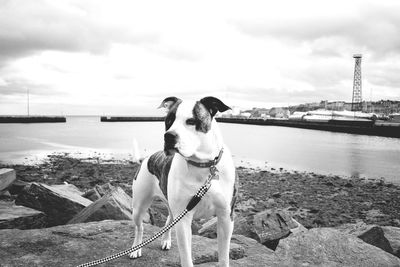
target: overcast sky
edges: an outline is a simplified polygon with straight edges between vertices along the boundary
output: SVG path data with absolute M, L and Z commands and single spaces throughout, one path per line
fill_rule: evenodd
M 228 105 L 246 107 L 269 107 L 325 100 L 351 100 L 354 65 L 353 53 L 362 53 L 363 96 L 365 100 L 393 99 L 400 100 L 400 1 L 377 0 L 343 1 L 158 1 L 79 0 L 73 1 L 47 0 L 0 0 L 0 114 L 26 114 L 26 90 L 30 90 L 31 114 L 109 114 L 130 115 L 158 114 L 156 108 L 166 96 L 175 96 L 185 99 L 195 99 L 210 95 L 218 97 Z

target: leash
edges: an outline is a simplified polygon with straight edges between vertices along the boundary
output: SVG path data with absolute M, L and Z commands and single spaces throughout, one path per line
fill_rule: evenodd
M 214 163 L 210 167 L 210 173 L 207 179 L 204 184 L 200 187 L 195 195 L 191 199 L 184 210 L 170 223 L 162 228 L 160 231 L 150 238 L 135 246 L 131 248 L 115 254 L 107 257 L 86 263 L 76 266 L 79 267 L 88 267 L 93 266 L 111 261 L 133 252 L 147 245 L 155 240 L 161 236 L 170 229 L 176 224 L 190 211 L 199 203 L 202 198 L 208 191 L 211 185 L 211 180 L 218 179 L 218 171 L 215 165 L 219 160 L 222 153 L 220 153 L 218 160 L 211 161 Z

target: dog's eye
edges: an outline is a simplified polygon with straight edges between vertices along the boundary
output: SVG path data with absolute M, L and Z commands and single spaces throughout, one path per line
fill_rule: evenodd
M 191 118 L 192 119 L 187 119 L 186 122 L 187 125 L 195 125 L 196 123 L 195 119 Z

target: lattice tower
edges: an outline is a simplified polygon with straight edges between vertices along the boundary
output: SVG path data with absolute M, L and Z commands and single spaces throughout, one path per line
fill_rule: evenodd
M 352 106 L 352 111 L 361 110 L 362 96 L 362 89 L 361 68 L 361 63 L 362 55 L 360 54 L 354 54 L 353 57 L 355 60 L 354 76 L 353 85 Z

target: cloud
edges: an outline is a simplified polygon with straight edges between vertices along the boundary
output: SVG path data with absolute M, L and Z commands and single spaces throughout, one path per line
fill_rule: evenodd
M 53 95 L 62 96 L 67 94 L 67 93 L 57 89 L 47 84 L 43 83 L 42 84 L 38 83 L 32 83 L 31 81 L 23 80 L 7 80 L 2 84 L 0 79 L 0 96 L 15 96 L 26 95 L 29 89 L 29 95 L 46 96 L 55 96 Z
M 97 19 L 96 14 L 90 14 L 86 7 L 80 7 L 71 3 L 65 3 L 62 1 L 53 1 L 39 0 L 34 2 L 19 0 L 11 1 L 0 1 L 0 45 L 0 59 L 6 59 L 22 57 L 41 51 L 51 50 L 73 52 L 87 52 L 97 54 L 106 53 L 114 43 L 127 43 L 131 44 L 152 43 L 157 42 L 158 38 L 157 34 L 150 32 L 134 32 L 134 25 L 124 24 L 116 22 L 111 22 Z
M 264 103 L 263 107 L 270 107 L 277 106 L 281 105 L 286 106 L 289 104 L 305 103 L 316 102 L 327 99 L 332 100 L 344 100 L 340 96 L 345 96 L 346 94 L 350 95 L 351 91 L 347 93 L 339 91 L 335 88 L 327 88 L 324 90 L 310 89 L 312 90 L 294 90 L 291 88 L 229 88 L 229 92 L 228 95 L 230 99 L 240 99 L 244 101 L 255 101 L 259 103 Z M 254 96 L 257 96 L 257 99 L 254 99 Z
M 400 53 L 400 10 L 400 5 L 397 4 L 387 5 L 380 3 L 371 3 L 371 1 L 365 1 L 365 3 L 359 3 L 355 6 L 350 3 L 346 3 L 346 5 L 337 5 L 343 9 L 333 14 L 327 9 L 318 9 L 317 7 L 314 16 L 304 17 L 298 15 L 294 17 L 285 17 L 279 21 L 275 18 L 249 19 L 234 20 L 230 22 L 242 33 L 256 38 L 279 38 L 292 43 L 292 45 L 298 45 L 302 43 L 308 43 L 314 53 L 324 56 L 339 56 L 338 47 L 347 47 L 345 53 L 351 53 L 355 51 L 368 52 L 377 57 L 389 56 Z M 352 12 L 344 12 L 345 7 Z M 318 12 L 322 13 L 318 15 L 315 15 Z
M 0 78 L 0 87 L 2 87 L 3 85 L 3 87 L 8 85 L 8 84 L 4 79 Z
M 208 95 L 215 96 L 227 101 L 230 105 L 263 106 L 267 107 L 306 102 L 317 102 L 322 99 L 350 101 L 351 96 L 354 62 L 353 53 L 363 53 L 363 85 L 366 90 L 373 87 L 375 97 L 398 98 L 400 60 L 400 16 L 400 5 L 396 1 L 362 0 L 348 1 L 344 0 L 326 1 L 312 0 L 296 1 L 292 0 L 270 1 L 256 0 L 246 3 L 239 1 L 203 1 L 199 2 L 175 1 L 77 0 L 40 0 L 34 1 L 12 0 L 0 0 L 0 97 L 6 98 L 11 108 L 13 101 L 24 103 L 26 87 L 39 103 L 48 103 L 54 100 L 53 110 L 67 110 L 76 114 L 88 112 L 93 114 L 151 112 L 163 98 L 172 95 L 186 99 L 198 99 Z

